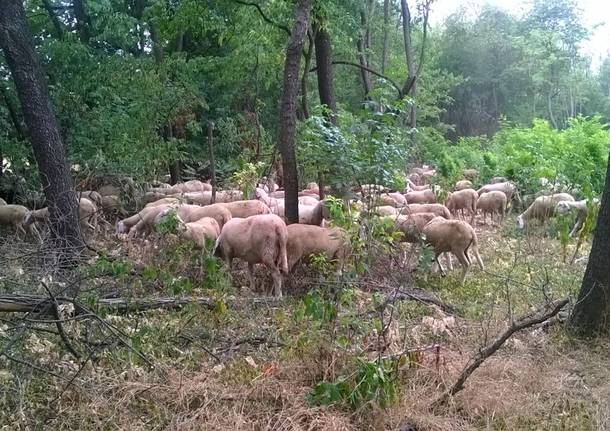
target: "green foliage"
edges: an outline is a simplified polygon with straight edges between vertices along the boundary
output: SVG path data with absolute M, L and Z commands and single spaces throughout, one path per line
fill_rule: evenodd
M 342 405 L 354 410 L 358 409 L 368 404 L 373 403 L 383 408 L 388 407 L 396 398 L 395 365 L 393 361 L 385 360 L 370 362 L 357 358 L 357 370 L 349 377 L 341 376 L 334 382 L 322 382 L 317 384 L 307 398 L 312 404 L 321 405 Z
M 249 162 L 244 164 L 241 170 L 236 171 L 229 179 L 229 182 L 242 191 L 243 195 L 247 197 L 251 196 L 255 189 L 258 181 L 261 178 L 265 165 L 262 161 L 255 164 Z

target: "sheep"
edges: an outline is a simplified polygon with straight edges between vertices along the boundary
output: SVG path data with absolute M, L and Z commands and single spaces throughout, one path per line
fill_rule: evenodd
M 209 217 L 202 217 L 194 221 L 188 222 L 181 218 L 176 208 L 169 207 L 154 216 L 154 224 L 159 224 L 170 214 L 175 214 L 178 220 L 178 229 L 180 237 L 188 241 L 193 241 L 198 249 L 204 249 L 205 245 L 206 239 L 216 240 L 221 232 L 221 226 L 215 218 Z
M 452 218 L 449 210 L 444 205 L 440 204 L 410 204 L 405 207 L 404 214 L 409 214 L 427 212 L 433 213 L 440 217 L 447 219 L 451 219 Z
M 381 193 L 387 191 L 387 190 L 384 186 L 376 184 L 364 184 L 360 186 L 360 190 L 364 195 L 376 193 L 375 194 Z
M 126 214 L 126 212 L 122 205 L 121 201 L 119 196 L 113 195 L 101 196 L 101 207 L 103 211 L 107 214 L 119 215 Z
M 315 206 L 299 205 L 299 223 L 303 224 L 322 225 L 324 202 L 320 201 Z M 284 218 L 285 214 L 285 203 L 283 199 L 270 198 L 264 190 L 257 188 L 255 191 L 255 196 L 263 202 L 270 208 L 272 213 Z
M 462 173 L 463 177 L 467 180 L 473 181 L 477 178 L 478 174 L 478 171 L 475 169 L 464 169 Z
M 320 200 L 319 195 L 317 192 L 310 190 L 305 190 L 298 192 L 299 200 L 302 204 L 300 198 L 306 198 L 306 201 L 312 202 L 308 198 L 312 198 L 316 200 Z M 279 190 L 274 192 L 268 193 L 268 196 L 272 198 L 281 199 L 285 198 L 285 191 L 283 190 Z
M 471 189 L 473 188 L 473 184 L 471 181 L 467 180 L 459 180 L 461 181 L 457 181 L 454 187 L 454 191 L 458 191 L 466 189 Z
M 401 207 L 407 205 L 407 201 L 403 194 L 396 192 L 388 192 L 390 193 L 386 193 L 386 195 L 393 199 L 396 202 L 396 206 L 400 206 Z
M 337 228 L 330 229 L 317 226 L 298 224 L 292 224 L 287 226 L 287 248 L 288 270 L 290 272 L 298 261 L 312 254 L 324 253 L 328 259 L 335 259 L 344 260 L 348 253 L 349 247 L 349 238 L 347 234 L 343 229 Z
M 535 200 L 523 213 L 518 216 L 517 221 L 519 229 L 524 229 L 530 220 L 537 219 L 543 222 L 548 219 L 555 216 L 558 202 L 563 201 L 574 201 L 574 198 L 570 195 L 566 193 L 561 193 L 548 196 L 541 196 L 535 199 Z
M 498 213 L 498 224 L 501 224 L 506 214 L 507 198 L 503 191 L 491 191 L 490 192 L 484 193 L 480 195 L 477 201 L 477 209 L 481 210 L 483 217 L 483 224 L 486 224 L 486 218 L 488 212 L 492 223 L 493 223 L 493 215 Z
M 85 191 L 77 191 L 77 194 L 79 198 L 86 198 L 93 202 L 96 206 L 101 208 L 102 206 L 102 195 L 96 191 L 92 191 L 89 190 Z
M 239 218 L 246 218 L 255 215 L 268 214 L 272 213 L 270 209 L 265 203 L 257 200 L 242 200 L 226 203 L 221 204 L 230 211 L 232 217 Z
M 136 214 L 132 216 L 119 221 L 116 229 L 118 234 L 130 234 L 130 237 L 137 235 L 140 231 L 144 231 L 148 233 L 151 231 L 155 216 L 170 206 L 167 204 L 150 207 L 146 207 Z M 137 225 L 138 227 L 134 229 Z
M 215 219 L 215 220 L 221 228 L 231 219 L 233 218 L 231 211 L 222 203 L 218 203 L 202 207 L 194 205 L 184 205 L 178 206 L 176 210 L 179 217 L 186 223 L 195 222 L 205 217 Z
M 177 199 L 182 197 L 182 193 L 180 193 L 168 195 L 164 193 L 154 192 L 149 191 L 149 192 L 144 193 L 143 198 L 143 202 L 146 204 L 155 202 L 165 198 L 175 198 Z
M 399 209 L 393 206 L 387 205 L 383 205 L 385 206 L 378 206 L 374 208 L 375 213 L 376 213 L 380 216 L 384 217 L 385 216 L 397 216 L 399 213 Z
M 319 191 L 319 185 L 315 182 L 309 182 L 306 187 L 307 190 L 312 190 Z
M 192 180 L 183 183 L 179 183 L 174 185 L 170 187 L 154 187 L 150 189 L 151 192 L 160 193 L 168 195 L 175 194 L 193 192 L 198 192 L 211 191 L 212 189 L 211 184 L 202 182 L 198 180 Z
M 407 176 L 407 181 L 408 183 L 412 183 L 414 185 L 420 186 L 422 181 L 420 175 L 416 173 L 412 173 Z
M 97 192 L 102 196 L 114 195 L 117 196 L 121 194 L 121 190 L 117 187 L 111 184 L 107 184 L 98 188 Z
M 438 258 L 443 252 L 450 252 L 456 256 L 463 268 L 461 283 L 464 283 L 471 262 L 468 253 L 468 249 L 472 250 L 481 269 L 484 270 L 484 265 L 478 250 L 478 241 L 477 236 L 474 230 L 470 225 L 463 221 L 457 220 L 447 220 L 441 217 L 436 217 L 423 228 L 423 232 L 426 242 L 433 246 L 435 255 L 434 259 L 443 275 L 445 272 Z
M 558 214 L 565 215 L 573 210 L 577 210 L 577 218 L 576 222 L 569 235 L 570 237 L 574 237 L 582 228 L 585 222 L 588 215 L 589 208 L 587 199 L 576 201 L 564 200 L 557 202 L 556 207 L 556 211 Z M 599 199 L 594 198 L 592 202 L 594 206 L 599 204 Z
M 27 208 L 21 205 L 6 204 L 1 206 L 0 207 L 0 225 L 11 226 L 17 235 L 21 233 L 25 234 L 30 233 L 37 232 L 33 226 L 26 222 L 28 216 L 31 212 Z
M 248 273 L 251 290 L 255 289 L 254 271 L 254 265 L 260 263 L 268 267 L 271 272 L 274 283 L 274 295 L 279 298 L 282 296 L 282 273 L 288 273 L 287 252 L 287 228 L 284 222 L 279 216 L 272 214 L 266 214 L 253 216 L 246 218 L 234 218 L 226 223 L 216 241 L 214 251 L 214 255 L 223 259 L 231 270 L 233 258 L 238 257 L 248 262 Z
M 477 207 L 478 193 L 472 189 L 466 189 L 450 193 L 449 193 L 446 199 L 445 204 L 449 211 L 456 215 L 459 210 L 463 214 L 465 209 L 469 212 L 471 216 L 470 224 L 473 225 Z
M 209 191 L 197 192 L 185 192 L 183 196 L 188 203 L 195 203 L 201 205 L 208 205 L 212 203 L 212 193 L 213 192 Z M 220 191 L 220 190 L 216 192 L 215 199 L 215 203 L 225 203 L 243 199 L 243 193 L 238 190 Z
M 317 200 L 315 197 L 309 196 L 299 196 L 298 199 L 299 204 L 304 205 L 317 205 L 319 202 L 319 197 Z
M 87 228 L 94 232 L 97 230 L 98 224 L 98 208 L 92 201 L 86 198 L 79 198 L 79 218 L 81 226 L 81 229 Z M 28 226 L 36 222 L 45 223 L 49 222 L 49 211 L 48 207 L 30 211 L 23 223 Z
M 491 183 L 483 186 L 477 190 L 478 195 L 492 191 L 500 191 L 504 192 L 507 198 L 507 202 L 509 205 L 514 195 L 519 200 L 518 192 L 516 186 L 511 182 L 507 181 L 505 182 L 495 183 Z
M 0 198 L 0 206 L 8 205 L 7 204 L 7 203 L 4 199 Z
M 409 192 L 404 195 L 408 204 L 429 204 L 437 202 L 435 194 L 432 190 L 424 190 L 422 191 L 415 191 Z
M 182 199 L 173 197 L 165 197 L 146 204 L 144 208 L 148 208 L 162 205 L 166 205 L 179 204 L 182 202 Z
M 430 185 L 429 184 L 421 185 L 417 185 L 415 184 L 409 180 L 407 180 L 407 187 L 405 191 L 405 193 L 413 191 L 422 191 L 430 189 Z
M 402 233 L 401 242 L 417 243 L 421 242 L 423 228 L 437 215 L 433 213 L 424 212 L 422 213 L 415 213 L 407 215 L 398 215 L 394 221 L 396 229 Z

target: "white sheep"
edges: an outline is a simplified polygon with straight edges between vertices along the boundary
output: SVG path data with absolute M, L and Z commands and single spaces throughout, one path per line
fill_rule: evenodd
M 483 224 L 486 224 L 486 217 L 489 212 L 490 215 L 491 223 L 493 223 L 493 218 L 494 214 L 498 214 L 498 224 L 501 224 L 506 214 L 507 198 L 505 194 L 501 191 L 491 191 L 480 195 L 477 201 L 477 209 L 482 211 L 483 219 Z
M 473 187 L 473 183 L 469 180 L 459 180 L 461 181 L 457 181 L 454 187 L 454 191 L 458 191 L 466 189 L 472 189 Z
M 187 223 L 195 222 L 205 217 L 208 218 L 213 218 L 218 224 L 222 228 L 229 220 L 233 218 L 231 211 L 222 203 L 218 203 L 202 207 L 195 205 L 181 205 L 176 207 L 176 211 L 181 220 Z
M 467 180 L 473 181 L 477 178 L 478 174 L 478 171 L 475 169 L 464 169 L 462 173 L 463 177 Z
M 431 204 L 437 202 L 435 194 L 432 190 L 427 189 L 427 190 L 409 192 L 404 195 L 408 204 L 413 204 L 411 203 L 420 204 Z
M 274 282 L 274 293 L 275 297 L 281 297 L 282 276 L 281 272 L 288 273 L 287 252 L 287 228 L 284 222 L 279 216 L 272 214 L 250 216 L 246 219 L 234 218 L 225 224 L 215 244 L 214 255 L 222 258 L 230 269 L 234 258 L 240 258 L 248 262 L 248 273 L 251 289 L 255 290 L 254 265 L 261 263 L 268 267 L 271 272 Z
M 303 224 L 320 225 L 322 224 L 323 218 L 324 202 L 320 201 L 315 205 L 303 205 L 299 204 L 299 223 Z M 275 214 L 285 219 L 285 201 L 282 199 L 272 198 L 263 190 L 258 187 L 255 191 L 255 196 L 268 206 L 273 214 Z
M 475 190 L 471 189 L 458 190 L 460 191 L 450 192 L 448 195 L 445 202 L 445 206 L 454 214 L 460 212 L 463 219 L 464 215 L 464 210 L 467 210 L 471 217 L 470 225 L 473 224 L 477 209 L 477 202 L 479 195 Z
M 167 204 L 150 207 L 146 207 L 136 214 L 122 220 L 117 223 L 117 234 L 129 234 L 129 238 L 136 236 L 141 233 L 148 235 L 152 230 L 153 228 L 155 216 L 171 206 Z
M 246 218 L 255 215 L 268 214 L 272 213 L 270 209 L 265 203 L 258 200 L 240 200 L 221 204 L 231 212 L 232 217 L 241 218 Z
M 34 226 L 26 222 L 28 216 L 30 212 L 27 208 L 21 205 L 8 204 L 0 206 L 0 225 L 6 226 L 10 226 L 19 237 L 20 232 L 24 234 L 37 232 Z
M 418 185 L 408 179 L 407 182 L 407 187 L 405 191 L 405 193 L 407 193 L 413 191 L 422 191 L 430 189 L 430 185 L 427 184 L 423 185 Z
M 408 204 L 403 211 L 404 214 L 423 213 L 427 212 L 437 214 L 435 215 L 448 219 L 452 219 L 451 214 L 449 210 L 442 204 Z
M 97 231 L 98 223 L 98 208 L 92 201 L 86 198 L 79 198 L 79 208 L 78 206 L 80 225 L 81 223 L 81 229 L 89 229 L 93 232 Z M 36 222 L 44 224 L 48 223 L 49 219 L 49 211 L 48 206 L 44 208 L 30 211 L 24 221 L 25 225 L 29 226 Z
M 147 203 L 144 208 L 148 208 L 157 206 L 166 205 L 177 205 L 183 202 L 183 198 L 169 197 L 163 197 L 163 198 Z
M 423 232 L 426 242 L 433 246 L 435 255 L 434 259 L 443 275 L 445 272 L 438 258 L 443 252 L 450 252 L 455 255 L 458 260 L 463 267 L 463 271 L 460 283 L 464 283 L 471 262 L 468 253 L 468 249 L 472 250 L 478 263 L 482 270 L 484 270 L 484 265 L 478 250 L 478 241 L 477 236 L 474 230 L 468 223 L 458 220 L 447 220 L 441 217 L 437 217 L 432 220 L 424 227 Z
M 343 229 L 337 228 L 330 229 L 317 226 L 300 224 L 292 224 L 287 226 L 288 239 L 287 240 L 287 248 L 288 270 L 291 271 L 297 262 L 313 254 L 323 254 L 329 259 L 337 259 L 342 262 L 347 257 L 349 250 L 349 238 L 347 234 Z
M 7 203 L 4 199 L 0 198 L 0 206 L 7 205 Z
M 581 230 L 588 215 L 589 208 L 587 199 L 576 201 L 564 200 L 557 202 L 556 208 L 556 212 L 561 215 L 564 215 L 573 211 L 576 210 L 577 214 L 577 218 L 576 222 L 569 235 L 570 237 L 574 237 Z M 594 206 L 599 204 L 599 199 L 594 198 L 592 202 Z
M 559 201 L 574 201 L 574 198 L 570 195 L 566 193 L 561 193 L 548 196 L 541 196 L 535 199 L 533 203 L 521 214 L 517 217 L 518 228 L 523 229 L 529 224 L 530 220 L 536 219 L 543 222 L 548 219 L 556 215 L 556 207 Z
M 421 243 L 423 228 L 432 220 L 437 216 L 433 213 L 428 213 L 424 212 L 422 213 L 415 213 L 407 215 L 398 215 L 394 220 L 395 229 L 402 233 L 401 240 L 402 242 L 415 243 Z

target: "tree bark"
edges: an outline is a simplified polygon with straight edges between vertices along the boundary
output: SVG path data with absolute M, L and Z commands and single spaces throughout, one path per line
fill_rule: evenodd
M 367 56 L 367 40 L 369 36 L 369 33 L 367 29 L 367 21 L 365 12 L 362 9 L 360 13 L 361 21 L 361 26 L 362 26 L 359 38 L 357 42 L 359 64 L 362 66 L 360 70 L 364 93 L 364 100 L 369 100 L 368 94 L 372 91 L 372 85 L 370 76 L 367 70 L 369 67 Z
M 14 80 L 36 160 L 41 174 L 42 183 L 50 212 L 50 228 L 55 248 L 59 252 L 57 256 L 62 264 L 72 264 L 84 247 L 81 235 L 79 222 L 77 197 L 74 189 L 58 124 L 53 110 L 46 80 L 34 49 L 33 38 L 28 28 L 22 0 L 4 0 L 0 12 L 0 44 Z
M 313 35 L 308 32 L 307 34 L 309 42 L 308 48 L 304 53 L 304 58 L 305 62 L 300 85 L 301 100 L 300 107 L 300 116 L 303 120 L 309 118 L 308 101 L 308 74 L 314 49 L 314 43 L 315 33 L 317 33 L 316 29 L 312 30 Z
M 403 26 L 403 37 L 404 41 L 406 62 L 408 73 L 408 78 L 407 82 L 412 82 L 411 88 L 409 93 L 415 101 L 417 90 L 415 79 L 416 77 L 413 48 L 411 37 L 411 16 L 407 0 L 401 0 L 401 7 Z M 411 105 L 410 119 L 411 127 L 415 128 L 417 123 L 417 113 L 415 104 Z
M 384 74 L 387 66 L 388 55 L 389 39 L 389 0 L 384 0 L 383 10 L 384 16 L 383 39 L 382 56 L 381 69 L 381 73 Z
M 153 57 L 154 55 L 155 63 L 158 65 L 162 64 L 164 55 L 163 51 L 163 47 L 159 39 L 157 26 L 152 21 L 149 24 L 150 35 L 152 43 Z
M 311 0 L 297 0 L 295 10 L 295 19 L 287 47 L 284 71 L 283 88 L 280 111 L 281 121 L 278 148 L 282 156 L 285 197 L 285 217 L 288 223 L 298 223 L 299 219 L 298 210 L 298 176 L 295 149 L 296 117 L 298 98 L 300 59 L 309 23 L 311 7 Z
M 578 299 L 573 310 L 570 323 L 574 329 L 584 335 L 592 336 L 602 332 L 608 332 L 610 328 L 610 207 L 610 162 L 607 169 L 605 186 L 602 198 L 595 232 L 587 266 Z
M 213 141 L 213 135 L 215 124 L 213 121 L 207 121 L 207 127 L 208 135 L 207 137 L 209 149 L 210 165 L 211 182 L 212 188 L 212 192 L 211 203 L 213 204 L 215 203 L 216 195 L 217 183 L 216 179 L 215 158 L 214 148 Z

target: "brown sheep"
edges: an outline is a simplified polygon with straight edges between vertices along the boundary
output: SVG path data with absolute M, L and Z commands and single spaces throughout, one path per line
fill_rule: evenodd
M 291 271 L 298 261 L 312 254 L 317 254 L 321 253 L 325 254 L 328 259 L 335 259 L 344 260 L 348 253 L 349 247 L 349 238 L 347 234 L 343 229 L 337 228 L 330 229 L 317 226 L 300 224 L 292 224 L 287 227 L 288 236 L 287 247 L 288 270 Z
M 431 204 L 437 202 L 435 194 L 430 190 L 424 190 L 422 191 L 415 191 L 409 192 L 404 195 L 408 204 Z
M 454 187 L 454 191 L 457 191 L 467 189 L 472 189 L 473 187 L 473 185 L 471 181 L 467 180 L 459 180 L 461 181 L 457 181 Z
M 270 214 L 271 212 L 270 208 L 264 203 L 260 201 L 256 200 L 242 200 L 221 204 L 231 212 L 232 217 L 239 218 L 246 218 L 255 215 Z
M 452 218 L 449 210 L 442 204 L 409 204 L 405 209 L 404 213 L 409 214 L 427 212 L 433 213 L 440 217 L 448 219 Z
M 18 235 L 21 233 L 25 234 L 30 233 L 38 233 L 30 223 L 26 223 L 31 212 L 25 207 L 20 205 L 11 205 L 8 204 L 0 206 L 0 225 L 9 226 L 13 228 L 14 232 Z
M 507 198 L 505 194 L 501 191 L 491 191 L 480 195 L 477 202 L 477 209 L 482 211 L 483 219 L 483 224 L 486 224 L 486 217 L 489 212 L 490 217 L 492 224 L 494 214 L 498 214 L 498 224 L 501 224 L 506 214 Z
M 251 290 L 255 289 L 254 270 L 254 264 L 262 263 L 270 269 L 274 282 L 274 295 L 278 298 L 282 296 L 282 277 L 281 272 L 288 273 L 287 252 L 287 227 L 281 218 L 273 214 L 251 216 L 245 219 L 241 218 L 234 218 L 225 224 L 215 244 L 214 255 L 222 258 L 231 270 L 232 260 L 236 257 L 243 259 L 248 263 L 248 273 Z
M 477 207 L 478 193 L 472 189 L 466 189 L 450 193 L 449 193 L 444 204 L 454 215 L 460 212 L 463 219 L 464 215 L 464 210 L 467 210 L 471 216 L 470 224 L 473 225 Z
M 443 252 L 450 252 L 454 254 L 463 267 L 463 271 L 460 283 L 464 283 L 471 262 L 468 253 L 468 249 L 472 250 L 478 263 L 482 270 L 484 270 L 484 266 L 478 250 L 478 241 L 477 236 L 473 228 L 465 222 L 458 220 L 447 220 L 437 216 L 424 227 L 423 232 L 426 242 L 432 245 L 434 249 L 435 255 L 434 259 L 443 275 L 445 272 L 438 258 Z

